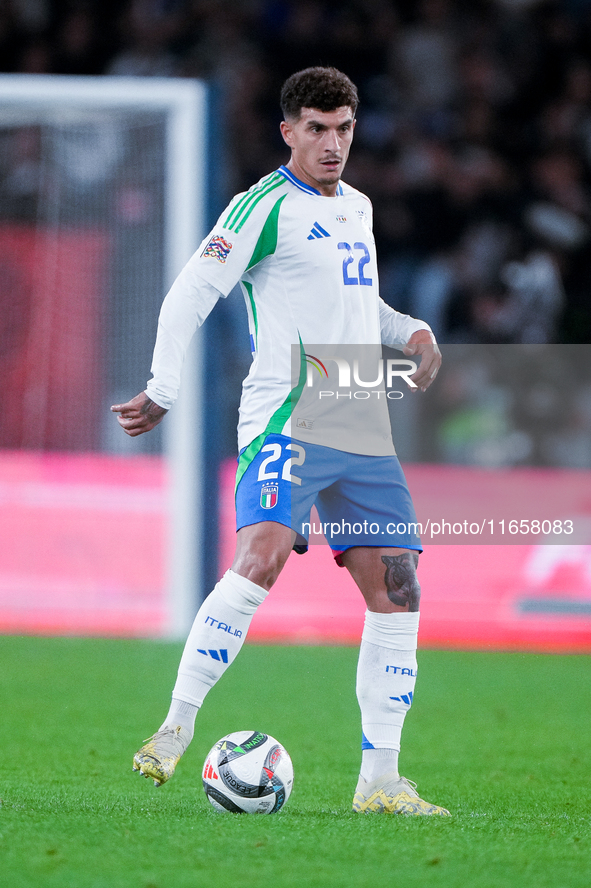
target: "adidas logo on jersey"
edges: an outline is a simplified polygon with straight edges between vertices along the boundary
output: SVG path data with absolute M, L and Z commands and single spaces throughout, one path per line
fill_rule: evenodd
M 318 222 L 315 222 L 307 239 L 310 240 L 328 237 L 331 237 L 330 233 L 325 230 Z

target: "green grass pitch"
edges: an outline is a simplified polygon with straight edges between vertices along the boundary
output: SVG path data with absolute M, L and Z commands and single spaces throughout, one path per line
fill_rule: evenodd
M 360 731 L 354 689 L 356 650 L 336 647 L 245 647 L 239 662 L 210 694 L 199 717 L 196 738 L 170 783 L 159 789 L 130 770 L 132 754 L 163 718 L 181 647 L 156 642 L 5 637 L 0 642 L 0 886 L 14 888 L 188 888 L 195 886 L 364 886 L 387 885 L 457 888 L 587 888 L 591 882 L 591 662 L 587 657 L 420 651 L 417 693 L 403 733 L 402 773 L 417 781 L 423 797 L 449 807 L 452 818 L 413 818 L 354 815 L 349 809 L 358 771 Z M 202 794 L 200 771 L 208 748 L 227 731 L 253 728 L 271 733 L 287 746 L 295 766 L 295 788 L 285 809 L 272 817 L 216 814 Z

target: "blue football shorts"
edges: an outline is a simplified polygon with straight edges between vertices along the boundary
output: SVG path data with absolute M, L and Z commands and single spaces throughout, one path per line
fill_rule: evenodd
M 237 529 L 260 522 L 273 521 L 291 528 L 297 532 L 296 551 L 306 551 L 310 534 L 323 534 L 336 557 L 348 548 L 359 546 L 407 548 L 422 551 L 416 515 L 403 471 L 396 456 L 369 456 L 345 452 L 319 445 L 302 442 L 280 434 L 268 435 L 262 446 L 241 476 L 236 489 L 236 509 Z M 317 508 L 318 518 L 311 517 L 312 506 Z

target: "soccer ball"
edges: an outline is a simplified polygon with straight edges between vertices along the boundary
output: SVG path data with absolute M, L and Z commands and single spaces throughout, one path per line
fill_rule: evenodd
M 293 784 L 293 766 L 289 755 L 282 745 L 272 737 L 262 732 L 238 731 L 229 734 L 220 739 L 210 751 L 205 761 L 202 774 L 204 790 L 213 807 L 220 812 L 269 814 L 276 813 L 288 800 Z

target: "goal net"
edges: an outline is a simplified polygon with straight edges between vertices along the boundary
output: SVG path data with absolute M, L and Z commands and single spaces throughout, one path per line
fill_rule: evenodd
M 205 183 L 206 89 L 200 82 L 168 79 L 96 78 L 7 75 L 0 78 L 0 372 L 4 382 L 0 448 L 0 512 L 5 552 L 0 569 L 0 630 L 183 636 L 202 592 L 198 516 L 202 487 L 199 438 L 202 425 L 198 380 L 201 351 L 198 335 L 185 370 L 182 400 L 152 434 L 132 440 L 122 432 L 108 406 L 128 400 L 145 387 L 162 295 L 202 238 Z

